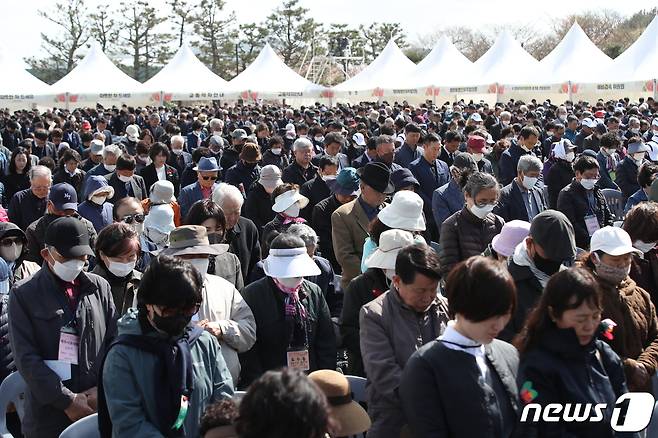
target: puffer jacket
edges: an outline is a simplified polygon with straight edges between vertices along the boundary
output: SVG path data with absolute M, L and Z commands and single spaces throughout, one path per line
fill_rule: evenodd
M 9 294 L 2 294 L 0 297 L 0 382 L 16 369 L 10 344 L 9 337 L 8 301 L 9 299 Z
M 33 262 L 25 260 L 28 251 L 26 243 L 24 243 L 22 252 L 19 258 L 15 261 L 11 270 L 10 279 L 10 288 L 15 283 L 19 281 L 30 277 L 40 269 L 39 265 Z M 26 237 L 24 232 L 15 224 L 10 222 L 0 222 L 0 240 L 5 237 L 14 236 L 23 238 L 24 242 L 26 242 Z
M 440 259 L 442 276 L 446 276 L 456 264 L 473 256 L 481 254 L 491 242 L 494 236 L 499 234 L 505 222 L 502 218 L 492 213 L 488 214 L 484 219 L 480 219 L 465 207 L 460 211 L 453 214 L 441 225 L 440 242 Z
M 580 248 L 585 249 L 589 249 L 590 236 L 585 221 L 585 217 L 591 215 L 596 215 L 598 222 L 600 228 L 613 225 L 613 216 L 600 189 L 594 187 L 593 192 L 595 203 L 592 210 L 589 205 L 585 188 L 578 182 L 574 179 L 571 184 L 563 188 L 558 197 L 557 208 L 560 212 L 564 213 L 572 224 L 574 228 L 576 245 Z
M 617 435 L 612 431 L 609 424 L 616 399 L 628 391 L 620 358 L 605 342 L 595 338 L 586 346 L 581 346 L 573 329 L 559 329 L 554 326 L 539 334 L 535 345 L 531 346 L 521 357 L 517 384 L 519 388 L 530 385 L 538 394 L 531 402 L 544 406 L 550 403 L 604 403 L 608 406 L 603 413 L 606 420 L 599 422 L 528 422 L 523 425 L 525 437 L 549 436 L 563 437 L 575 436 L 584 438 L 626 436 L 625 434 Z

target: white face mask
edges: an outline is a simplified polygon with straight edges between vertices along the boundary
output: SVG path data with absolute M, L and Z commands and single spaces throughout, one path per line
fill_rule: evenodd
M 335 180 L 338 177 L 335 175 L 322 175 L 322 180 L 326 182 L 327 181 Z
M 611 149 L 606 149 L 607 154 L 610 155 L 614 155 L 616 153 L 616 149 L 615 149 L 609 148 Z
M 574 152 L 570 152 L 565 155 L 565 160 L 569 162 L 572 162 L 575 158 L 575 154 Z
M 0 256 L 6 261 L 10 263 L 15 261 L 21 256 L 23 248 L 23 244 L 12 243 L 12 245 L 7 247 L 0 247 Z
M 105 201 L 107 199 L 107 195 L 96 195 L 91 197 L 91 201 L 96 204 L 98 205 L 102 205 Z
M 104 164 L 105 169 L 109 172 L 114 172 L 116 169 L 116 165 L 112 165 Z
M 135 232 L 139 235 L 141 235 L 144 229 L 143 226 L 143 221 L 142 223 L 132 222 L 134 223 L 130 224 Z
M 126 183 L 132 180 L 132 177 L 128 177 L 123 175 L 117 175 L 118 179 L 123 182 Z
M 106 265 L 110 273 L 111 273 L 117 277 L 122 278 L 128 276 L 134 269 L 136 265 L 136 261 L 125 263 L 115 262 L 108 259 Z
M 269 150 L 275 155 L 280 155 L 282 151 L 282 149 L 280 148 L 274 148 Z
M 587 190 L 592 190 L 595 186 L 598 181 L 598 179 L 582 179 L 580 182 L 583 187 Z
M 183 151 L 182 149 L 172 149 L 172 152 L 176 155 L 182 155 Z
M 278 281 L 285 287 L 293 289 L 298 287 L 302 283 L 303 279 L 303 277 L 290 277 L 288 278 L 277 278 Z
M 187 260 L 197 271 L 203 275 L 207 273 L 209 265 L 209 259 L 207 258 L 202 259 L 200 258 L 196 258 L 194 259 L 189 259 Z
M 53 266 L 52 264 L 52 269 L 57 277 L 66 282 L 72 282 L 82 271 L 86 262 L 76 259 L 72 259 L 65 262 L 61 263 L 55 260 Z M 50 255 L 54 258 L 51 252 Z
M 483 154 L 481 153 L 475 153 L 472 155 L 475 161 L 478 162 L 482 161 L 483 157 Z
M 528 190 L 531 190 L 536 184 L 539 178 L 535 177 L 529 177 L 524 175 L 522 183 L 524 187 Z
M 478 207 L 478 206 L 474 204 L 474 205 L 469 208 L 469 209 L 474 215 L 480 219 L 481 219 L 485 218 L 488 214 L 492 212 L 495 206 L 492 204 L 488 204 L 482 207 Z
M 641 251 L 645 254 L 655 248 L 657 244 L 657 242 L 652 242 L 646 243 L 640 240 L 638 240 L 633 243 L 634 247 Z
M 632 128 L 628 130 L 630 131 L 630 132 L 634 134 L 639 134 L 640 131 L 639 128 Z
M 321 143 L 324 141 L 324 137 L 322 136 L 315 136 L 314 139 L 316 142 Z
M 5 280 L 0 281 L 0 295 L 5 295 L 9 293 L 9 279 L 5 279 Z
M 635 153 L 634 155 L 633 153 L 633 158 L 637 163 L 641 163 L 644 159 L 645 155 L 645 153 Z
M 299 202 L 295 202 L 295 203 L 282 212 L 284 214 L 289 217 L 297 217 L 299 216 L 300 208 Z

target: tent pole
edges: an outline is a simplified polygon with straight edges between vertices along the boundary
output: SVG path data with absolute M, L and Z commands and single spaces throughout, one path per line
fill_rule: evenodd
M 569 101 L 572 101 L 573 103 L 572 92 L 572 82 L 570 81 L 568 81 L 568 95 Z
M 658 80 L 654 78 L 653 81 L 653 94 L 654 100 L 657 100 L 658 98 L 658 91 L 656 88 L 658 84 Z
M 160 105 L 164 106 L 164 92 L 162 91 L 160 91 Z
M 66 92 L 65 95 L 65 108 L 68 112 L 69 108 L 69 92 Z

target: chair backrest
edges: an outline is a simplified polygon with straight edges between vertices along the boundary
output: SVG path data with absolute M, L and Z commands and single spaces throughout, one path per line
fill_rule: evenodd
M 13 372 L 3 380 L 0 386 L 0 437 L 4 438 L 13 436 L 8 431 L 6 425 L 6 417 L 4 413 L 6 410 L 9 403 L 13 403 L 16 408 L 19 418 L 22 420 L 24 412 L 24 394 L 27 389 L 27 384 L 18 372 Z
M 366 402 L 366 393 L 365 388 L 367 379 L 362 377 L 357 376 L 345 375 L 350 384 L 350 388 L 353 395 L 354 401 L 359 402 Z
M 69 426 L 60 434 L 59 438 L 100 438 L 100 435 L 98 423 L 98 414 L 92 414 L 75 422 Z
M 611 211 L 615 216 L 616 220 L 622 220 L 624 215 L 623 213 L 624 209 L 622 192 L 618 190 L 606 188 L 607 189 L 602 189 L 602 193 Z
M 232 399 L 237 403 L 239 403 L 246 393 L 246 391 L 234 391 L 234 393 Z
M 654 406 L 653 414 L 652 415 L 651 420 L 646 430 L 646 435 L 644 435 L 648 438 L 653 437 L 657 437 L 658 435 L 658 402 L 656 402 Z

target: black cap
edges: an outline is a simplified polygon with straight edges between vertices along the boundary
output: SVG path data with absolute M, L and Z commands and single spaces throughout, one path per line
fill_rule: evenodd
M 402 168 L 395 171 L 393 171 L 390 178 L 391 182 L 394 186 L 395 191 L 398 191 L 403 188 L 411 186 L 418 188 L 421 186 L 410 170 L 406 168 Z
M 62 217 L 55 220 L 48 225 L 45 235 L 45 245 L 54 247 L 60 255 L 66 258 L 75 258 L 84 255 L 94 256 L 94 254 L 90 246 L 89 235 L 86 225 L 80 219 L 73 217 Z
M 361 181 L 371 187 L 378 192 L 386 194 L 394 193 L 394 187 L 390 180 L 391 171 L 384 163 L 372 161 L 366 164 L 365 166 L 358 169 L 357 173 L 361 179 Z
M 453 166 L 459 169 L 463 169 L 465 168 L 469 169 L 473 171 L 478 171 L 478 167 L 477 163 L 471 154 L 466 152 L 458 152 L 454 157 Z
M 554 210 L 546 210 L 535 216 L 532 221 L 529 233 L 535 243 L 539 245 L 543 250 L 547 259 L 555 261 L 561 261 L 575 258 L 576 252 L 575 236 L 573 226 L 565 215 L 561 212 Z

